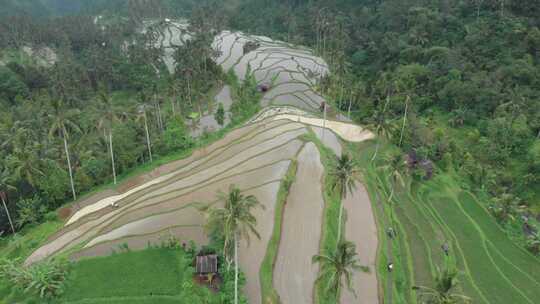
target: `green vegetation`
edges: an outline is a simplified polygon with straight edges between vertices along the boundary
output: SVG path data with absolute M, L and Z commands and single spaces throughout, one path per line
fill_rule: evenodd
M 65 282 L 59 291 L 59 297 L 46 300 L 51 303 L 176 303 L 182 299 L 191 301 L 195 303 L 232 303 L 234 290 L 232 285 L 228 283 L 233 278 L 233 274 L 220 265 L 220 274 L 224 282 L 219 291 L 215 292 L 196 284 L 193 279 L 193 261 L 196 252 L 192 249 L 186 251 L 174 242 L 163 246 L 151 248 L 141 251 L 131 251 L 123 249 L 111 256 L 86 259 L 69 265 Z M 38 296 L 25 293 L 4 281 L 1 281 L 0 295 L 1 303 L 42 303 Z M 32 268 L 47 269 L 57 264 L 48 262 L 31 267 L 28 272 L 32 273 Z M 39 282 L 44 282 L 41 277 Z
M 343 285 L 356 294 L 352 285 L 352 278 L 355 271 L 360 271 L 361 267 L 356 257 L 357 256 L 356 247 L 353 243 L 341 240 L 336 249 L 331 255 L 317 255 L 313 257 L 313 262 L 321 264 L 321 271 L 319 275 L 318 280 L 326 281 L 324 289 L 325 293 L 332 293 L 337 297 L 334 299 L 335 303 L 339 302 L 339 296 Z
M 43 299 L 56 297 L 60 295 L 64 288 L 64 282 L 67 274 L 68 262 L 60 260 L 52 260 L 26 267 L 20 264 L 15 260 L 6 260 L 0 262 L 0 278 L 11 283 L 16 288 L 21 290 L 25 293 L 31 293 L 36 295 Z
M 442 246 L 448 244 L 450 257 L 456 261 L 456 266 L 460 271 L 458 276 L 461 283 L 457 290 L 472 298 L 473 303 L 505 303 L 510 300 L 519 303 L 532 303 L 537 293 L 539 281 L 534 270 L 540 266 L 538 259 L 515 244 L 508 238 L 490 215 L 481 199 L 473 195 L 459 184 L 460 177 L 453 173 L 439 173 L 430 180 L 418 179 L 413 172 L 408 173 L 404 172 L 405 183 L 411 187 L 403 187 L 393 180 L 391 172 L 387 168 L 386 155 L 395 155 L 397 148 L 382 143 L 379 152 L 381 156 L 374 162 L 370 161 L 377 146 L 372 142 L 359 145 L 348 145 L 349 152 L 356 151 L 357 160 L 363 169 L 364 181 L 372 199 L 380 231 L 385 232 L 389 226 L 396 229 L 396 239 L 390 239 L 386 233 L 379 233 L 381 245 L 379 267 L 380 280 L 387 298 L 392 297 L 397 303 L 411 303 L 409 299 L 417 296 L 411 288 L 416 285 L 434 288 L 433 282 L 437 272 L 437 265 L 441 265 L 446 259 Z M 396 265 L 393 273 L 387 273 L 386 266 L 387 261 L 391 261 Z M 393 187 L 395 187 L 391 205 L 388 203 Z
M 514 220 L 500 221 L 506 233 L 523 246 L 530 248 L 527 244 L 536 243 L 537 214 L 540 209 L 538 185 L 538 137 L 540 133 L 539 74 L 540 31 L 538 27 L 539 5 L 538 1 L 396 1 L 392 0 L 374 1 L 274 1 L 255 0 L 242 2 L 235 12 L 231 25 L 236 28 L 311 47 L 329 63 L 331 74 L 318 85 L 331 108 L 340 110 L 362 125 L 370 125 L 377 134 L 383 135 L 412 158 L 417 166 L 433 164 L 444 170 L 456 170 L 460 184 L 481 196 L 488 195 L 482 202 L 486 208 L 496 211 L 502 199 L 510 195 L 514 198 L 508 209 Z
M 464 302 L 469 302 L 470 298 L 454 292 L 459 283 L 457 278 L 458 274 L 458 271 L 447 263 L 444 269 L 437 268 L 437 273 L 435 277 L 435 288 L 433 288 L 422 286 L 415 286 L 414 289 L 419 291 L 420 297 L 429 303 L 438 304 L 450 304 Z
M 354 122 L 371 127 L 379 137 L 378 141 L 348 146 L 347 153 L 360 165 L 379 225 L 380 254 L 377 269 L 385 300 L 394 303 L 417 303 L 419 295 L 413 286 L 438 289 L 440 273 L 436 267 L 449 258 L 455 261 L 460 285 L 444 284 L 447 291 L 462 293 L 479 303 L 535 303 L 540 285 L 540 229 L 539 220 L 540 122 L 540 3 L 536 0 L 475 1 L 367 0 L 268 1 L 264 0 L 196 1 L 91 1 L 8 0 L 0 10 L 0 143 L 0 172 L 5 173 L 0 189 L 8 195 L 7 206 L 20 233 L 0 240 L 0 258 L 24 258 L 61 225 L 52 211 L 83 193 L 100 190 L 126 178 L 186 156 L 196 148 L 214 141 L 258 111 L 260 98 L 252 73 L 240 84 L 233 74 L 226 74 L 211 60 L 216 55 L 211 45 L 214 30 L 221 30 L 227 21 L 233 28 L 310 46 L 329 63 L 331 74 L 315 85 L 324 96 L 333 113 L 346 113 Z M 192 41 L 174 49 L 174 73 L 168 73 L 155 39 L 164 29 L 159 23 L 147 27 L 147 36 L 136 30 L 144 18 L 178 17 L 180 11 L 191 18 Z M 123 294 L 108 294 L 102 299 L 76 298 L 77 282 L 77 274 L 97 275 L 82 262 L 76 263 L 64 297 L 81 303 L 114 302 L 151 303 L 178 300 L 183 276 L 169 276 L 176 286 L 153 298 L 132 281 Z M 188 123 L 200 119 L 212 94 L 225 81 L 233 90 L 232 123 L 221 131 L 192 139 Z M 336 177 L 326 173 L 324 183 L 325 210 L 320 254 L 333 254 L 341 236 L 341 202 L 345 182 L 337 189 Z M 282 185 L 276 213 L 276 223 L 260 275 L 264 299 L 278 300 L 272 285 L 272 267 L 279 241 L 281 216 L 289 178 Z M 23 46 L 37 50 L 46 45 L 57 55 L 53 66 L 42 65 L 21 50 Z M 318 303 L 333 303 L 339 291 L 328 292 L 324 289 L 330 278 L 324 275 L 317 285 Z M 311 134 L 306 139 L 317 143 L 326 172 L 334 167 L 334 155 Z M 12 302 L 23 300 L 21 294 L 2 280 L 0 296 Z M 0 232 L 8 233 L 11 229 L 3 210 L 0 214 Z M 106 13 L 102 21 L 95 23 L 93 14 Z M 215 117 L 221 125 L 224 114 L 221 107 Z M 55 18 L 30 18 L 37 15 L 59 15 Z M 395 271 L 388 273 L 386 263 L 394 263 Z M 448 246 L 450 257 L 446 257 L 440 246 Z M 388 227 L 396 230 L 395 238 L 386 233 Z M 164 254 L 158 256 L 173 263 L 174 258 Z M 87 16 L 68 16 L 74 12 L 86 12 Z
M 332 182 L 332 190 L 339 193 L 341 202 L 340 210 L 338 220 L 338 234 L 337 238 L 339 242 L 341 239 L 341 230 L 343 210 L 343 201 L 346 197 L 348 193 L 352 193 L 355 189 L 356 186 L 355 165 L 351 158 L 347 154 L 343 154 L 342 156 L 337 159 L 337 162 L 331 173 L 333 175 Z
M 255 235 L 258 239 L 260 237 L 256 229 L 257 220 L 252 214 L 252 209 L 259 207 L 264 209 L 264 205 L 261 205 L 256 196 L 242 194 L 239 188 L 234 185 L 230 185 L 228 193 L 218 192 L 218 202 L 223 203 L 224 207 L 217 207 L 209 205 L 201 209 L 208 214 L 207 230 L 214 236 L 219 236 L 219 239 L 223 240 L 223 252 L 228 264 L 231 265 L 234 255 L 234 303 L 237 304 L 239 300 L 239 271 L 238 250 L 240 239 L 249 240 L 251 235 Z
M 14 221 L 25 225 L 39 223 L 43 216 L 19 219 L 30 206 L 29 202 L 38 196 L 41 214 L 55 209 L 83 193 L 95 190 L 97 186 L 117 181 L 117 177 L 130 174 L 135 167 L 138 172 L 141 166 L 155 167 L 154 160 L 161 162 L 189 154 L 191 149 L 201 143 L 195 143 L 185 122 L 187 113 L 202 111 L 213 97 L 205 95 L 220 86 L 225 77 L 220 68 L 212 61 L 211 42 L 205 28 L 217 28 L 218 19 L 202 15 L 202 11 L 194 11 L 191 17 L 201 21 L 191 27 L 194 33 L 193 42 L 176 48 L 173 55 L 179 59 L 172 74 L 168 72 L 160 56 L 161 48 L 152 41 L 151 37 L 133 29 L 142 25 L 140 18 L 130 19 L 103 17 L 104 27 L 91 16 L 64 16 L 57 19 L 12 17 L 2 19 L 0 23 L 0 48 L 2 64 L 0 68 L 0 102 L 2 109 L 0 124 L 0 138 L 2 142 L 0 170 L 9 174 L 0 191 L 7 191 L 7 204 Z M 45 45 L 54 65 L 37 64 L 25 59 L 22 47 L 30 47 L 37 54 Z M 147 32 L 158 36 L 162 29 L 159 24 L 147 27 Z M 8 232 L 4 212 L 0 212 L 0 231 Z M 239 114 L 232 124 L 236 125 L 247 118 Z M 126 39 L 134 41 L 127 49 L 123 43 Z M 134 12 L 145 9 L 139 6 Z M 209 141 L 204 137 L 201 144 Z M 8 28 L 20 29 L 11 32 Z M 145 11 L 151 15 L 156 12 Z
M 341 189 L 334 188 L 334 177 L 331 173 L 336 166 L 335 163 L 336 157 L 332 150 L 323 145 L 317 137 L 312 130 L 305 136 L 305 140 L 313 142 L 317 147 L 320 153 L 322 163 L 325 169 L 323 179 L 324 179 L 323 190 L 325 205 L 323 217 L 323 225 L 322 230 L 320 254 L 329 256 L 334 254 L 338 245 L 338 229 L 343 226 L 335 219 L 339 219 L 339 215 L 341 207 Z M 316 286 L 316 301 L 321 304 L 326 303 L 334 303 L 337 296 L 337 289 L 327 290 L 328 282 L 332 278 L 329 272 L 327 276 L 319 277 Z
M 193 286 L 192 275 L 194 271 L 192 267 L 193 257 L 180 249 L 174 248 L 153 248 L 138 252 L 129 252 L 116 254 L 109 257 L 94 258 L 80 261 L 74 265 L 70 273 L 66 290 L 61 299 L 65 301 L 75 301 L 85 299 L 116 298 L 129 297 L 175 296 L 190 297 L 196 295 L 201 299 L 207 297 L 211 299 L 212 293 L 201 287 Z

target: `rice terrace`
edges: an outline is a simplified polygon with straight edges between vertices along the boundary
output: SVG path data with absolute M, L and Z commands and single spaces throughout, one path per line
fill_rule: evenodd
M 540 103 L 526 100 L 540 94 L 533 86 L 540 83 L 540 63 L 532 54 L 516 64 L 529 71 L 493 70 L 496 55 L 466 44 L 475 39 L 472 28 L 487 31 L 489 26 L 522 28 L 527 46 L 513 45 L 508 58 L 531 51 L 540 56 L 540 21 L 516 3 L 498 6 L 412 1 L 301 1 L 228 0 L 224 1 L 94 1 L 8 0 L 0 15 L 0 142 L 0 199 L 0 303 L 164 303 L 365 304 L 540 303 L 539 129 Z M 467 60 L 474 61 L 485 74 L 494 73 L 491 83 L 523 80 L 498 96 L 512 101 L 479 106 L 457 100 L 478 81 Z M 466 35 L 463 43 L 436 37 L 444 26 L 446 35 Z M 398 12 L 406 10 L 407 22 L 399 26 L 384 18 L 402 22 Z M 452 34 L 451 26 L 468 29 Z M 456 101 L 452 106 L 442 105 L 448 98 Z M 483 63 L 474 54 L 484 52 Z

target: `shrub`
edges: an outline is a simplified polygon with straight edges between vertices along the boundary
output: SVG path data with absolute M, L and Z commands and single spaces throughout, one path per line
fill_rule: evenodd
M 68 172 L 62 168 L 54 161 L 48 159 L 42 169 L 45 174 L 38 178 L 38 187 L 44 195 L 43 197 L 47 199 L 48 203 L 54 203 L 63 201 L 66 197 L 66 194 L 69 193 L 69 184 L 70 182 Z
M 163 135 L 165 146 L 168 151 L 174 151 L 187 149 L 193 146 L 194 142 L 193 138 L 189 135 L 188 131 L 185 126 L 183 120 L 179 117 L 177 117 L 168 123 L 167 127 Z
M 219 103 L 218 106 L 218 108 L 215 114 L 215 118 L 219 125 L 222 126 L 224 125 L 225 115 L 225 113 L 224 108 L 222 103 Z
M 3 260 L 0 264 L 0 277 L 10 282 L 25 292 L 31 292 L 36 294 L 43 298 L 49 298 L 58 296 L 62 293 L 65 279 L 67 274 L 68 264 L 65 260 L 51 260 L 30 266 L 31 267 L 25 267 L 16 260 Z
M 41 199 L 37 196 L 32 197 L 34 198 L 24 199 L 17 202 L 18 216 L 16 220 L 16 225 L 20 228 L 28 224 L 37 224 L 42 220 L 44 215 L 47 211 L 46 205 L 43 205 Z

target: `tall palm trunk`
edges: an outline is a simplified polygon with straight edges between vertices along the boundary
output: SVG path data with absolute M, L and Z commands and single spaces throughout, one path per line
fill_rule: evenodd
M 341 83 L 341 87 L 339 100 L 338 104 L 339 112 L 341 109 L 342 101 L 344 93 L 344 82 L 342 79 Z
M 379 148 L 380 142 L 380 136 L 375 140 L 377 140 L 376 147 L 375 151 L 372 157 L 371 162 L 372 162 L 376 159 Z
M 157 107 L 159 119 L 159 124 L 161 132 L 164 132 L 164 125 L 163 118 L 161 110 L 161 107 L 159 101 L 157 103 Z
M 407 116 L 408 106 L 408 102 L 406 102 L 405 107 L 405 112 L 404 114 L 402 126 L 400 138 L 399 145 L 400 146 L 402 145 L 403 135 L 405 127 Z
M 5 201 L 3 195 L 0 195 L 0 197 L 1 199 L 5 210 L 11 227 L 13 233 L 15 234 L 15 230 L 10 214 Z
M 110 152 L 112 167 L 113 176 L 114 184 L 116 184 L 117 183 L 116 174 L 115 164 L 113 148 L 112 135 L 112 130 L 110 130 L 109 133 L 109 138 Z
M 354 96 L 352 91 L 351 90 L 350 99 L 349 97 L 348 113 L 348 118 L 349 120 L 351 116 L 351 112 L 352 104 L 353 96 Z
M 144 113 L 144 121 L 145 125 L 146 137 L 148 149 L 150 161 L 153 162 L 151 147 L 150 137 L 149 134 L 149 130 L 147 122 L 147 117 L 145 111 Z
M 176 115 L 176 113 L 175 104 L 176 96 L 174 96 L 171 100 L 171 104 L 173 117 L 177 116 Z
M 238 304 L 238 249 L 237 238 L 237 234 L 235 231 L 234 239 L 234 243 L 235 267 L 235 296 L 234 303 L 237 304 Z
M 68 166 L 68 170 L 70 178 L 71 188 L 74 202 L 76 199 L 76 192 L 75 190 L 73 176 L 71 164 L 67 140 L 65 133 L 63 131 L 63 137 L 64 145 L 67 161 Z
M 342 224 L 342 218 L 344 206 L 343 199 L 342 199 L 340 203 L 340 209 L 338 221 L 338 228 L 337 241 L 338 246 L 341 238 Z
M 324 144 L 325 136 L 326 125 L 327 113 L 327 104 L 325 101 L 324 106 L 323 122 L 322 137 L 322 141 Z
M 193 104 L 191 90 L 191 83 L 189 78 L 188 77 L 187 82 L 188 96 L 189 104 L 192 108 L 193 106 Z

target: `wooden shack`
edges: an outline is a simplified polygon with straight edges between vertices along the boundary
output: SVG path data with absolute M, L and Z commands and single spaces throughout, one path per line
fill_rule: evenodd
M 218 259 L 217 255 L 213 254 L 211 255 L 205 255 L 197 256 L 196 259 L 196 273 L 200 276 L 206 276 L 210 274 L 216 274 L 218 271 Z

